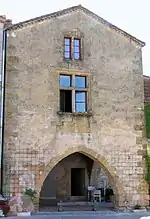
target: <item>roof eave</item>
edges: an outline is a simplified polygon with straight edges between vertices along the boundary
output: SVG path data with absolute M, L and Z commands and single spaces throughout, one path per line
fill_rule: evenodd
M 102 18 L 81 5 L 76 5 L 78 6 L 75 6 L 68 8 L 55 12 L 41 16 L 24 21 L 17 23 L 12 25 L 5 29 L 8 30 L 12 30 L 20 28 L 36 22 L 38 22 L 59 16 L 60 16 L 64 14 L 69 13 L 78 9 L 80 9 L 86 13 L 89 13 L 87 14 L 91 15 L 96 18 L 100 21 L 116 31 L 129 38 L 141 47 L 143 47 L 147 44 L 146 43 L 140 40 L 126 32 L 114 25 L 107 21 Z

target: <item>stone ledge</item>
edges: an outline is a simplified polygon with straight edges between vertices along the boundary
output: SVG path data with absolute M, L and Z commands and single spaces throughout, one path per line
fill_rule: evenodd
M 92 203 L 87 201 L 78 201 L 74 202 L 59 202 L 58 201 L 57 206 L 79 206 L 92 205 Z
M 137 212 L 146 212 L 148 210 L 145 208 L 141 208 L 139 209 L 134 209 L 131 211 L 136 213 Z
M 82 113 L 72 112 L 74 113 L 64 112 L 59 111 L 56 113 L 60 116 L 71 116 L 69 117 L 73 116 L 71 117 L 75 116 L 74 117 L 78 116 L 85 117 L 89 117 L 93 115 L 91 112 L 86 112 Z

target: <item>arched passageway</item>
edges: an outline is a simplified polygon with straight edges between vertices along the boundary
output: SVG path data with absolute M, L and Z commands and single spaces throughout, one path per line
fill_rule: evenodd
M 46 178 L 41 188 L 40 197 L 40 207 L 45 206 L 56 206 L 58 201 L 85 201 L 89 200 L 88 186 L 91 185 L 95 187 L 96 189 L 101 191 L 102 201 L 107 201 L 111 198 L 109 196 L 110 185 L 116 197 L 116 188 L 115 183 L 113 179 L 108 170 L 105 169 L 99 162 L 80 152 L 76 152 L 71 154 L 64 158 L 55 165 L 49 173 Z

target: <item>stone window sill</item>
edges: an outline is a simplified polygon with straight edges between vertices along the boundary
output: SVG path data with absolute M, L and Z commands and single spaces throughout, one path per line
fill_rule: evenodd
M 74 117 L 79 116 L 84 117 L 88 117 L 92 116 L 92 112 L 83 112 L 85 113 L 73 112 L 72 113 L 59 111 L 56 113 L 60 116 L 76 116 Z
M 82 63 L 83 59 L 82 58 L 80 59 L 67 59 L 63 58 L 65 59 L 63 60 L 65 64 L 71 65 L 74 64 Z

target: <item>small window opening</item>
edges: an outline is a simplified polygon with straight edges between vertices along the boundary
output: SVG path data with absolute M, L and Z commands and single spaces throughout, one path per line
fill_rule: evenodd
M 73 74 L 74 75 L 61 74 L 60 77 L 60 110 L 63 112 L 87 112 L 87 77 Z
M 76 91 L 75 96 L 75 100 L 76 112 L 86 112 L 86 92 L 82 92 Z
M 79 39 L 74 39 L 74 59 L 76 60 L 80 60 L 81 58 L 81 40 Z
M 82 76 L 75 76 L 75 88 L 86 88 L 86 77 Z
M 69 75 L 60 75 L 60 86 L 63 87 L 71 87 L 71 76 Z
M 71 38 L 64 38 L 64 58 L 67 59 L 71 59 Z
M 72 94 L 71 90 L 60 90 L 60 110 L 63 112 L 72 112 Z
M 81 60 L 81 39 L 79 39 L 71 37 L 65 37 L 64 40 L 64 58 L 67 59 Z

